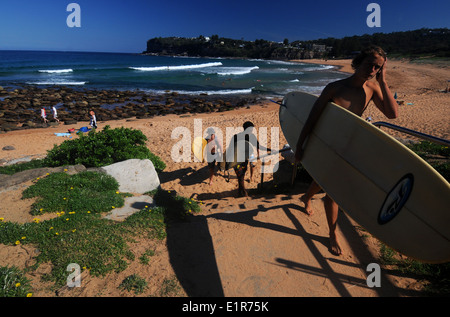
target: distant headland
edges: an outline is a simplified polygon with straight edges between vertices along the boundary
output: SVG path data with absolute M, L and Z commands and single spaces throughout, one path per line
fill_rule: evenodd
M 428 55 L 439 57 L 450 57 L 450 32 L 449 28 L 431 29 L 423 28 L 418 30 L 401 32 L 367 34 L 359 36 L 345 37 L 340 39 L 332 38 L 304 41 L 297 41 L 289 42 L 288 38 L 281 42 L 274 42 L 261 39 L 249 41 L 225 38 L 214 35 L 208 37 L 201 35 L 195 38 L 169 37 L 160 37 L 149 39 L 147 43 L 147 49 L 142 54 L 178 56 L 213 57 L 246 58 L 285 60 L 323 58 L 349 58 L 364 47 L 371 44 L 381 46 L 390 56 L 413 57 Z

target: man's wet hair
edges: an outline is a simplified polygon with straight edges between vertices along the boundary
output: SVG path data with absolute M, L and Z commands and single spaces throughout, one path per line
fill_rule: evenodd
M 375 45 L 371 45 L 360 52 L 353 60 L 351 64 L 351 65 L 354 70 L 360 66 L 363 61 L 367 56 L 371 56 L 378 55 L 382 57 L 386 60 L 387 56 L 387 55 L 381 47 Z

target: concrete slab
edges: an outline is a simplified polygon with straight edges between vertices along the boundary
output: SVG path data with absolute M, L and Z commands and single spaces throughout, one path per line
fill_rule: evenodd
M 124 221 L 128 217 L 146 207 L 146 206 L 150 207 L 154 207 L 153 198 L 147 195 L 141 195 L 139 196 L 126 197 L 125 200 L 124 206 L 120 208 L 116 208 L 112 210 L 106 215 L 103 217 L 105 218 L 117 221 Z

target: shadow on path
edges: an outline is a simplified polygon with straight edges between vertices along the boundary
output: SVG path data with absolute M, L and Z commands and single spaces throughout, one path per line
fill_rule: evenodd
M 213 244 L 206 217 L 202 216 L 192 216 L 188 222 L 171 223 L 167 229 L 167 245 L 171 264 L 176 274 L 179 281 L 189 297 L 223 297 L 224 293 L 217 265 Z

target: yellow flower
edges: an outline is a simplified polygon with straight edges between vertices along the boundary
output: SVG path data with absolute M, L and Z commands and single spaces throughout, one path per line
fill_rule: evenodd
M 27 292 L 26 297 L 32 297 L 32 293 L 28 293 Z
M 116 206 L 112 206 L 112 209 L 116 208 L 114 207 Z
M 57 232 L 55 232 L 55 235 L 59 235 L 59 233 Z
M 76 232 L 76 229 L 73 229 L 72 232 Z
M 92 211 L 87 211 L 88 214 L 92 213 L 90 212 Z
M 20 283 L 16 283 L 15 286 L 15 287 L 19 287 L 21 284 Z
M 119 191 L 116 191 L 116 194 L 119 194 Z
M 66 218 L 66 221 L 69 221 L 69 218 Z
M 17 245 L 21 244 L 20 243 L 20 241 L 18 240 L 14 243 Z
M 51 227 L 50 226 L 49 230 L 53 230 L 55 228 Z
M 64 197 L 63 200 L 66 200 L 66 197 Z
M 68 170 L 69 169 L 64 169 L 64 172 L 67 172 Z
M 4 218 L 2 216 L 0 219 L 0 222 L 4 221 Z
M 38 223 L 40 222 L 40 219 L 39 218 L 35 218 L 34 217 L 33 222 Z
M 70 187 L 71 190 L 73 190 L 73 187 Z
M 23 240 L 27 238 L 25 237 L 24 235 L 21 239 Z

